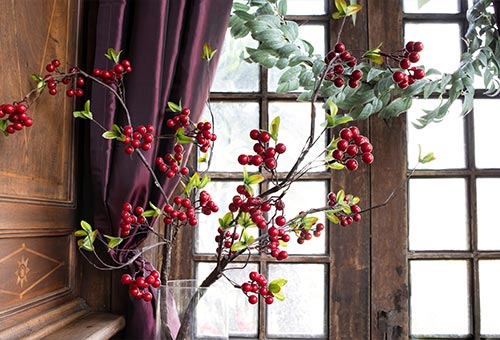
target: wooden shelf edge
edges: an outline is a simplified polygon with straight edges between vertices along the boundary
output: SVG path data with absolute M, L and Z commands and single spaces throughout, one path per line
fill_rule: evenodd
M 109 313 L 96 313 L 92 312 L 72 322 L 42 338 L 44 340 L 78 339 L 85 340 L 106 340 L 111 338 L 119 332 L 125 327 L 125 318 L 122 316 Z
M 74 300 L 55 307 L 21 322 L 12 327 L 6 329 L 0 330 L 0 339 L 5 340 L 14 340 L 18 339 L 29 340 L 37 340 L 41 339 L 48 340 L 75 339 L 84 340 L 106 340 L 111 338 L 123 329 L 125 325 L 125 320 L 123 316 L 107 313 L 102 313 L 92 312 L 86 303 L 81 299 L 74 299 Z

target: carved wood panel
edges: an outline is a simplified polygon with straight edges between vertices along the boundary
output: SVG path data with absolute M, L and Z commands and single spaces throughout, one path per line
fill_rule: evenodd
M 33 125 L 7 137 L 0 137 L 0 332 L 12 326 L 21 327 L 23 321 L 73 298 L 74 284 L 75 250 L 73 235 L 76 219 L 75 171 L 76 167 L 73 109 L 73 100 L 67 99 L 62 88 L 57 96 L 50 96 L 47 92 L 27 110 L 33 121 Z M 64 71 L 77 64 L 77 46 L 80 4 L 80 0 L 45 0 L 41 1 L 21 0 L 10 1 L 0 0 L 0 20 L 3 24 L 0 34 L 0 103 L 20 102 L 36 84 L 30 77 L 34 72 L 42 77 L 47 73 L 44 66 L 56 58 L 60 60 Z

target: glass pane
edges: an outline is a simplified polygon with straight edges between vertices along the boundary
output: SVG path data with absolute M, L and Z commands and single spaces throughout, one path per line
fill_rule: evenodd
M 481 318 L 480 329 L 481 335 L 496 335 L 500 334 L 500 319 L 498 311 L 500 304 L 500 292 L 499 288 L 500 276 L 500 260 L 479 260 L 479 278 L 480 300 Z
M 310 117 L 310 103 L 288 102 L 272 102 L 269 104 L 270 120 L 274 119 L 276 116 L 280 116 L 280 128 L 278 137 L 278 141 L 284 143 L 287 148 L 286 152 L 279 156 L 277 170 L 280 171 L 289 171 L 298 157 L 307 140 L 310 133 L 309 125 Z M 326 134 L 312 148 L 302 164 L 316 160 L 312 165 L 314 167 L 311 171 L 324 171 L 325 169 L 322 163 L 324 156 L 322 153 L 326 145 Z M 317 115 L 315 130 L 317 134 L 322 131 L 321 123 L 323 122 L 323 110 L 319 104 L 316 108 Z
M 325 0 L 287 0 L 287 14 L 292 15 L 320 15 L 326 13 L 325 6 Z
M 267 307 L 267 331 L 269 336 L 282 338 L 289 337 L 305 337 L 310 338 L 326 336 L 327 321 L 326 314 L 328 295 L 326 284 L 326 279 L 328 270 L 327 266 L 320 264 L 271 264 L 269 267 L 269 281 L 280 278 L 285 278 L 289 281 L 283 288 L 283 292 L 285 296 L 285 301 L 278 301 Z
M 496 99 L 479 99 L 474 101 L 474 124 L 475 146 L 475 150 L 476 166 L 479 168 L 500 168 L 500 153 L 495 152 L 495 147 L 498 143 L 497 139 L 498 133 L 497 129 L 500 124 L 500 116 L 498 113 L 498 108 L 500 104 L 500 100 Z
M 410 305 L 411 334 L 418 335 L 460 335 L 469 334 L 468 280 L 466 261 L 426 260 L 410 261 L 411 288 Z
M 321 25 L 301 25 L 299 28 L 299 37 L 311 43 L 314 48 L 314 54 L 325 55 L 325 26 Z M 276 68 L 268 69 L 268 87 L 270 92 L 275 92 L 277 88 L 278 81 L 281 75 L 286 70 L 280 70 Z
M 257 64 L 250 64 L 244 61 L 241 57 L 241 53 L 245 51 L 245 47 L 257 47 L 257 41 L 253 40 L 250 35 L 241 39 L 234 39 L 229 32 L 227 32 L 215 75 L 211 90 L 213 92 L 255 92 L 259 90 L 259 68 Z
M 249 304 L 248 300 L 241 290 L 233 287 L 228 280 L 223 277 L 208 289 L 214 289 L 224 292 L 227 305 L 229 332 L 230 337 L 256 337 L 258 324 L 258 310 L 257 306 Z M 258 265 L 250 263 L 243 269 L 225 271 L 224 274 L 231 280 L 239 284 L 248 281 L 248 276 L 251 271 L 258 271 Z M 197 263 L 196 278 L 201 282 L 210 272 L 215 265 L 212 263 Z
M 210 194 L 212 199 L 219 208 L 218 212 L 207 215 L 200 213 L 198 217 L 199 224 L 195 229 L 195 238 L 194 245 L 195 253 L 208 254 L 215 254 L 218 245 L 215 239 L 218 227 L 219 226 L 218 219 L 223 217 L 226 212 L 228 212 L 228 206 L 232 201 L 233 196 L 237 194 L 236 189 L 237 185 L 241 184 L 241 181 L 220 181 L 212 180 L 205 188 Z M 258 236 L 258 228 L 248 228 L 247 233 L 256 237 Z M 257 187 L 255 189 L 257 194 L 258 192 Z M 237 232 L 241 235 L 241 231 Z
M 283 200 L 285 203 L 285 218 L 290 219 L 297 215 L 301 212 L 311 208 L 315 208 L 325 206 L 327 194 L 327 183 L 322 181 L 298 181 L 291 186 Z M 310 240 L 305 242 L 301 245 L 296 242 L 296 237 L 292 236 L 291 240 L 288 243 L 287 247 L 281 248 L 291 254 L 326 254 L 327 235 L 324 231 L 320 237 L 314 237 Z M 318 223 L 325 223 L 324 213 L 320 214 L 314 214 L 319 218 Z
M 214 131 L 217 136 L 217 139 L 214 144 L 210 171 L 242 172 L 242 167 L 237 160 L 239 154 L 244 153 L 246 154 L 252 150 L 253 143 L 249 136 L 250 130 L 259 126 L 259 104 L 251 102 L 212 102 L 211 104 L 214 117 Z M 213 121 L 207 109 L 202 117 L 208 121 Z M 200 170 L 205 170 L 207 164 L 199 163 Z M 245 124 L 235 124 L 235 122 L 241 122 L 241 117 L 245 117 Z
M 410 250 L 464 250 L 468 249 L 468 232 L 466 196 L 466 183 L 464 179 L 458 178 L 450 179 L 410 179 L 409 188 L 409 244 Z
M 500 250 L 500 228 L 499 221 L 494 212 L 495 212 L 498 207 L 498 194 L 500 191 L 500 178 L 481 178 L 477 180 L 477 212 L 478 234 L 478 248 L 481 250 Z
M 404 12 L 409 13 L 459 13 L 460 9 L 459 5 L 458 0 L 428 0 L 424 2 L 415 0 L 403 0 L 403 6 Z
M 451 73 L 458 68 L 461 52 L 461 36 L 459 24 L 446 24 L 442 23 L 436 24 L 426 24 L 420 23 L 418 24 L 405 24 L 405 41 L 422 41 L 425 47 L 421 54 L 419 65 L 423 65 L 426 69 L 433 68 L 443 72 Z
M 422 153 L 426 155 L 429 151 L 434 153 L 436 160 L 429 163 L 418 165 L 418 169 L 436 169 L 459 168 L 466 168 L 465 153 L 464 119 L 461 113 L 461 107 L 460 102 L 456 102 L 451 106 L 448 114 L 443 121 L 436 123 L 432 123 L 422 129 L 415 128 L 412 123 L 425 114 L 423 110 L 428 109 L 432 109 L 438 106 L 440 100 L 415 100 L 407 115 L 408 123 L 408 168 L 413 169 L 418 162 L 419 144 L 422 148 Z

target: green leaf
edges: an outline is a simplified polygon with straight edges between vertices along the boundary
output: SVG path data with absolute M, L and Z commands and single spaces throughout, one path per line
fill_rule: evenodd
M 258 184 L 264 181 L 265 179 L 265 177 L 263 175 L 259 174 L 253 174 L 249 176 L 247 181 L 245 183 L 249 185 L 253 185 Z
M 274 297 L 278 300 L 280 301 L 284 301 L 285 299 L 285 297 L 283 293 L 281 292 L 277 292 L 279 293 L 273 293 Z
M 202 189 L 212 180 L 205 174 L 201 180 L 198 186 L 197 187 L 198 189 Z
M 287 0 L 281 0 L 279 1 L 278 2 L 278 12 L 281 16 L 285 16 L 287 12 Z
M 218 50 L 212 50 L 210 45 L 207 43 L 206 42 L 203 46 L 202 60 L 203 59 L 209 61 L 211 60 L 217 51 Z
M 36 82 L 38 82 L 36 83 L 40 82 L 45 80 L 40 76 L 36 74 L 32 73 L 34 74 L 31 74 L 31 78 Z
M 184 128 L 178 128 L 175 134 L 176 142 L 180 143 L 181 144 L 189 144 L 194 143 L 194 139 L 185 135 L 184 134 Z
M 112 249 L 116 247 L 118 245 L 123 241 L 123 238 L 118 237 L 114 237 L 106 235 L 103 236 L 105 237 L 109 240 L 108 244 L 108 248 Z
M 238 224 L 244 228 L 251 227 L 255 226 L 256 224 L 252 221 L 251 216 L 248 212 L 242 212 L 244 213 L 240 213 L 238 219 Z
M 236 252 L 245 249 L 247 246 L 244 242 L 240 241 L 233 243 L 231 247 L 231 251 Z
M 179 104 L 172 102 L 169 101 L 167 104 L 169 111 L 174 112 L 181 112 L 182 110 L 182 105 L 180 101 Z
M 280 117 L 278 116 L 271 121 L 270 128 L 270 134 L 272 139 L 276 142 L 278 138 L 279 129 L 280 125 Z
M 337 118 L 336 117 L 334 125 L 336 126 L 340 125 L 345 124 L 353 120 L 353 117 L 349 116 L 342 116 Z
M 311 229 L 314 224 L 318 221 L 318 218 L 314 216 L 309 216 L 302 218 L 302 220 L 301 221 L 305 229 L 307 230 Z
M 333 211 L 326 211 L 325 216 L 326 214 L 327 219 L 331 222 L 335 224 L 339 224 L 340 222 L 340 221 Z
M 227 212 L 222 218 L 219 218 L 219 225 L 221 229 L 225 230 L 229 228 L 230 227 L 233 220 L 233 217 L 231 212 Z
M 342 164 L 338 162 L 335 162 L 327 164 L 327 168 L 334 170 L 341 170 L 345 168 L 346 167 Z
M 370 82 L 379 76 L 379 75 L 384 73 L 384 70 L 383 70 L 376 68 L 372 67 L 374 68 L 370 68 L 369 72 L 368 72 L 366 81 L 369 82 Z
M 80 230 L 82 229 L 75 231 L 74 234 L 76 237 L 82 237 L 87 236 L 87 232 L 84 230 Z
M 122 51 L 117 52 L 113 49 L 115 48 L 108 48 L 107 52 L 105 55 L 106 58 L 112 61 L 116 64 L 119 63 L 119 57 L 122 52 Z
M 246 21 L 252 21 L 256 18 L 251 14 L 247 12 L 249 11 L 243 10 L 236 10 L 232 13 L 237 16 L 243 20 Z
M 274 294 L 280 293 L 284 285 L 286 285 L 288 281 L 285 279 L 279 278 L 281 279 L 276 279 L 270 282 L 268 290 Z
M 87 233 L 85 234 L 90 234 L 92 233 L 92 229 L 91 225 L 87 222 L 83 220 L 80 223 L 81 228 Z
M 335 0 L 335 5 L 337 10 L 340 14 L 340 15 L 344 16 L 346 12 L 347 8 L 347 4 L 346 4 L 345 0 Z
M 77 111 L 73 112 L 73 116 L 76 118 L 81 118 L 88 119 L 92 120 L 93 118 L 92 114 L 90 110 L 90 100 L 87 100 L 84 105 L 84 110 L 82 111 Z

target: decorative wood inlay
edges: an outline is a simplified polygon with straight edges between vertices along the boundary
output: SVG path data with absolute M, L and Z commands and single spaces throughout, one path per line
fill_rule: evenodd
M 21 299 L 30 291 L 45 280 L 57 270 L 64 265 L 64 261 L 60 261 L 42 253 L 29 248 L 23 243 L 20 248 L 0 259 L 0 266 L 4 265 L 4 263 L 8 266 L 12 266 L 16 265 L 16 270 L 14 271 L 16 281 L 16 285 L 9 284 L 9 280 L 7 277 L 7 287 L 2 287 L 3 283 L 0 283 L 0 293 L 16 296 Z M 33 274 L 28 277 L 31 270 L 28 266 L 29 258 L 29 254 L 33 255 L 39 259 L 37 263 L 39 266 L 41 261 L 48 262 L 49 266 L 45 265 L 46 268 L 44 272 L 41 272 L 36 275 Z M 27 287 L 23 287 L 26 283 Z M 8 261 L 12 259 L 14 261 Z

